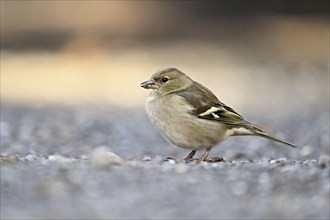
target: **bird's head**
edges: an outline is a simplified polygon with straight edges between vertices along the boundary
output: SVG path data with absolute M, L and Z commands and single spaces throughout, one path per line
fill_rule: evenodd
M 160 94 L 165 95 L 172 92 L 177 91 L 183 90 L 184 89 L 191 85 L 193 82 L 186 74 L 175 68 L 165 68 L 167 69 L 162 69 L 153 74 L 150 79 L 146 81 L 141 83 L 141 87 L 145 88 L 146 89 L 151 89 L 156 91 Z

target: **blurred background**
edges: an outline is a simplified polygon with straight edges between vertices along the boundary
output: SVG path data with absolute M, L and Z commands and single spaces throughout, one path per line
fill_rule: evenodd
M 248 114 L 257 111 L 287 112 L 295 113 L 297 108 L 319 107 L 328 108 L 329 90 L 329 1 L 185 1 L 181 2 L 167 1 L 1 1 L 1 100 L 6 102 L 46 105 L 50 103 L 61 104 L 99 103 L 105 105 L 142 108 L 148 92 L 140 88 L 139 84 L 160 68 L 169 67 L 176 67 L 207 86 L 224 102 L 240 112 Z

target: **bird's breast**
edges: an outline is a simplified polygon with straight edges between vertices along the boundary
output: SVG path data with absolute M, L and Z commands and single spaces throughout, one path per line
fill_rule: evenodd
M 173 96 L 164 98 L 154 97 L 150 96 L 146 102 L 146 111 L 151 121 L 165 139 L 174 144 L 180 147 L 197 149 L 201 147 L 211 147 L 221 140 L 222 140 L 224 136 L 222 126 L 221 124 L 207 120 L 197 118 L 189 113 L 192 111 L 193 107 L 187 104 L 183 98 L 179 96 Z

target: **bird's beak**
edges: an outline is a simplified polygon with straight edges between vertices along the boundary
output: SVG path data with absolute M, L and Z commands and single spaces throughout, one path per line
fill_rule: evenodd
M 156 80 L 151 79 L 146 81 L 145 81 L 141 83 L 141 87 L 145 88 L 146 89 L 159 89 L 159 85 L 154 81 Z

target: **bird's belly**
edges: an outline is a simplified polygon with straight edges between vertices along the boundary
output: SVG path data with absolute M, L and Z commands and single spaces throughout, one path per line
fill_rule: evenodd
M 188 113 L 180 111 L 175 108 L 169 104 L 164 107 L 163 104 L 161 109 L 156 105 L 161 103 L 155 103 L 151 102 L 146 105 L 147 113 L 151 121 L 154 125 L 159 131 L 162 136 L 169 142 L 179 147 L 193 149 L 197 150 L 203 148 L 211 148 L 218 143 L 226 138 L 221 123 L 209 121 L 204 119 L 194 118 Z

